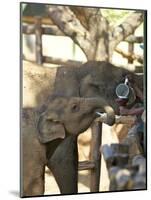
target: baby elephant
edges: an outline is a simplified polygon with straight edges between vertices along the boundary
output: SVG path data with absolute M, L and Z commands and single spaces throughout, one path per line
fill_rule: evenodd
M 58 184 L 61 193 L 66 194 L 77 193 L 77 185 L 78 163 L 77 136 L 88 129 L 93 121 L 97 116 L 96 112 L 107 112 L 107 122 L 110 126 L 114 123 L 115 117 L 113 109 L 109 106 L 105 100 L 101 98 L 90 98 L 68 97 L 51 97 L 48 102 L 43 112 L 36 113 L 36 115 L 32 109 L 25 109 L 22 121 L 22 159 L 22 170 L 21 172 L 23 183 L 21 190 L 21 196 L 33 196 L 40 195 L 44 194 L 44 168 L 46 164 L 49 167 L 53 174 Z M 36 117 L 38 123 L 34 123 Z
M 98 111 L 101 112 L 105 112 L 108 114 L 108 118 L 107 123 L 111 126 L 114 122 L 114 113 L 113 109 L 109 106 L 107 104 L 105 100 L 101 98 L 90 98 L 68 97 L 54 97 L 53 99 L 49 100 L 49 102 L 46 111 L 41 114 L 38 123 L 39 139 L 41 143 L 46 143 L 55 139 L 60 138 L 64 138 L 69 135 L 77 135 L 83 132 L 90 126 L 94 119 L 98 116 L 96 112 Z

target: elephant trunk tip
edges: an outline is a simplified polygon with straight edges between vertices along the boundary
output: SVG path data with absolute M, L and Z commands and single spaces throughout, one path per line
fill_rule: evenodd
M 111 126 L 115 124 L 115 117 L 109 117 L 108 121 L 107 119 L 107 123 L 110 127 Z
M 96 112 L 96 113 L 101 119 L 101 121 L 111 126 L 115 123 L 115 113 L 113 109 L 109 106 L 106 106 L 104 107 L 105 113 Z
M 114 108 L 112 108 L 109 106 L 108 105 L 106 109 L 107 111 L 107 124 L 111 126 L 115 123 L 115 113 L 113 109 Z

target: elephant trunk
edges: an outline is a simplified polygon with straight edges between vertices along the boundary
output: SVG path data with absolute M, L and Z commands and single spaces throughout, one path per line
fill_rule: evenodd
M 85 109 L 90 109 L 98 111 L 102 113 L 105 113 L 103 112 L 107 113 L 107 121 L 106 123 L 111 126 L 112 125 L 115 123 L 115 113 L 112 107 L 110 106 L 109 105 L 106 101 L 105 99 L 98 97 L 94 97 L 96 98 L 86 98 L 85 101 L 87 101 L 86 106 L 87 104 L 87 108 Z M 96 117 L 98 116 L 96 112 Z

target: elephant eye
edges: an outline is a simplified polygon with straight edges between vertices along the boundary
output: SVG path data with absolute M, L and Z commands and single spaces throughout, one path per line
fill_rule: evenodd
M 71 107 L 71 111 L 74 112 L 80 111 L 78 110 L 80 109 L 79 105 L 75 104 L 74 103 Z

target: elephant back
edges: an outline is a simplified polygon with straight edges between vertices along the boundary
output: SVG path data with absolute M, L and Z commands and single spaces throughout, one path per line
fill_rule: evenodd
M 22 85 L 23 93 L 23 107 L 30 107 L 34 108 L 35 107 L 40 106 L 45 102 L 49 95 L 53 92 L 54 84 L 57 68 L 51 68 L 42 66 L 28 62 L 24 61 L 22 66 L 23 70 L 22 69 L 23 77 Z

